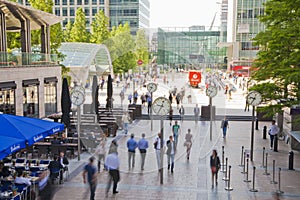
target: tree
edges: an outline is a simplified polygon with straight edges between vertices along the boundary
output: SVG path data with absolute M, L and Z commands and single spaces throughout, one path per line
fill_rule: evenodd
M 265 15 L 260 17 L 260 21 L 265 24 L 265 31 L 260 32 L 254 39 L 255 43 L 260 46 L 260 50 L 258 53 L 254 66 L 256 69 L 251 77 L 254 80 L 259 83 L 249 89 L 251 90 L 255 90 L 261 93 L 265 103 L 268 105 L 263 110 L 268 112 L 270 116 L 282 111 L 282 108 L 294 105 L 299 104 L 300 98 L 300 37 L 299 33 L 300 27 L 300 0 L 268 0 L 265 5 Z
M 64 31 L 63 32 L 64 37 L 63 38 L 64 42 L 70 42 L 71 38 L 71 33 L 73 25 L 71 21 L 67 21 L 69 22 L 67 23 Z
M 70 41 L 73 42 L 89 42 L 89 33 L 86 28 L 86 18 L 82 8 L 78 8 L 76 12 L 75 20 L 70 34 Z
M 109 38 L 109 20 L 107 16 L 106 17 L 104 13 L 101 9 L 95 16 L 95 18 L 92 23 L 91 26 L 91 42 L 94 43 L 101 44 L 106 40 Z
M 135 68 L 136 64 L 136 58 L 134 52 L 134 48 L 135 46 L 134 41 L 130 33 L 130 28 L 127 22 L 126 24 L 122 25 L 122 24 L 117 27 L 113 27 L 112 31 L 111 32 L 111 38 L 104 43 L 106 44 L 110 51 L 114 68 L 114 73 L 117 73 L 126 72 L 130 69 L 131 69 Z
M 137 34 L 135 42 L 135 52 L 137 60 L 142 60 L 144 64 L 148 64 L 149 60 L 148 43 L 147 37 L 144 29 L 139 29 L 137 33 Z

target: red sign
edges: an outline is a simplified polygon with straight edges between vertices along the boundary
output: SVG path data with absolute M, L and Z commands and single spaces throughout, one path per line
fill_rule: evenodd
M 143 61 L 142 60 L 138 60 L 137 63 L 138 65 L 142 65 L 143 63 Z

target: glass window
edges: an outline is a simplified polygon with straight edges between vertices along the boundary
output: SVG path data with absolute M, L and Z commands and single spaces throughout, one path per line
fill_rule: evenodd
M 0 88 L 0 112 L 1 112 L 5 114 L 15 114 L 15 89 L 5 89 L 1 90 Z
M 55 5 L 60 5 L 60 0 L 55 0 Z
M 93 7 L 92 10 L 92 16 L 95 16 L 97 13 L 97 8 Z
M 82 5 L 82 0 L 77 0 L 77 5 Z
M 85 8 L 85 10 L 84 11 L 86 16 L 89 16 L 90 14 L 90 9 L 89 8 Z
M 65 27 L 68 22 L 68 19 L 64 19 L 66 20 L 63 20 L 63 26 Z
M 67 5 L 67 0 L 62 0 L 62 5 Z
M 74 8 L 70 8 L 70 16 L 75 16 L 75 12 Z
M 38 85 L 31 85 L 23 87 L 23 115 L 25 116 L 38 118 L 39 116 L 39 110 L 38 93 Z
M 62 16 L 67 16 L 67 8 L 63 8 L 62 11 Z
M 69 0 L 69 4 L 72 5 L 74 5 L 74 0 Z
M 45 102 L 44 101 L 45 107 L 45 114 L 46 116 L 57 112 L 57 95 L 56 82 L 51 82 L 49 83 L 45 83 L 44 86 Z
M 92 0 L 92 5 L 97 5 L 97 0 Z
M 100 0 L 100 3 L 101 5 L 104 4 L 104 0 Z
M 55 8 L 55 14 L 56 16 L 60 16 L 60 8 Z
M 87 5 L 89 5 L 89 0 L 84 0 L 84 4 Z

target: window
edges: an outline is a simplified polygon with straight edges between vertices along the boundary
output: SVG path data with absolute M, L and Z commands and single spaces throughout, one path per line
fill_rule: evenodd
M 67 16 L 67 8 L 63 8 L 62 11 L 62 16 Z
M 60 0 L 55 0 L 55 5 L 60 5 Z
M 84 4 L 87 5 L 89 5 L 89 0 L 84 0 Z
M 74 8 L 70 8 L 70 16 L 75 16 L 75 12 Z
M 259 47 L 257 46 L 253 46 L 252 42 L 241 42 L 242 44 L 242 50 L 259 50 Z
M 39 86 L 38 79 L 34 79 L 32 80 L 27 80 L 23 81 L 23 115 L 25 116 L 38 118 L 39 116 L 39 93 L 38 88 Z
M 60 8 L 55 8 L 55 14 L 56 16 L 60 16 Z
M 90 9 L 89 8 L 85 8 L 84 11 L 86 16 L 89 16 L 90 14 Z
M 92 5 L 97 5 L 97 0 L 92 0 Z
M 46 116 L 57 112 L 57 86 L 56 88 L 57 83 L 57 79 L 56 77 L 52 77 L 50 78 L 46 78 L 44 81 L 44 89 L 45 99 L 44 103 L 45 107 L 45 114 Z
M 77 5 L 82 5 L 82 0 L 77 0 Z
M 74 0 L 69 0 L 69 4 L 72 5 L 74 5 Z
M 93 7 L 92 10 L 92 16 L 95 16 L 97 13 L 97 8 Z
M 62 0 L 62 5 L 67 5 L 67 0 Z
M 104 0 L 100 0 L 100 5 L 103 5 L 104 4 Z
M 16 85 L 14 81 L 10 82 L 6 82 L 0 83 L 0 112 L 4 113 L 5 114 L 15 114 L 15 93 Z

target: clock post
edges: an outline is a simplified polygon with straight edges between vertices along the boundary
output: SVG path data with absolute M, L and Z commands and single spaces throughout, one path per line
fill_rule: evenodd
M 217 88 L 214 86 L 210 85 L 206 90 L 206 94 L 209 98 L 210 115 L 210 141 L 212 141 L 212 128 L 213 114 L 212 99 L 214 97 L 217 95 Z
M 78 161 L 80 161 L 80 155 L 81 151 L 80 144 L 80 133 L 81 129 L 80 131 L 81 116 L 81 107 L 79 104 L 77 107 L 77 127 L 78 143 Z

